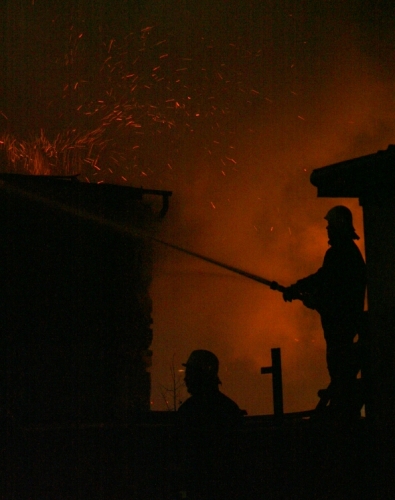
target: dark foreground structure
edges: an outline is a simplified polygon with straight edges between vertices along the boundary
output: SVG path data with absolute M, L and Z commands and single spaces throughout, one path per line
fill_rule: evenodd
M 147 200 L 151 194 L 161 195 L 167 204 L 168 192 L 153 192 L 119 186 L 81 183 L 75 178 L 2 174 L 0 178 L 0 240 L 1 290 L 0 303 L 2 408 L 6 408 L 8 422 L 26 426 L 52 424 L 126 423 L 134 412 L 150 410 L 150 380 L 146 368 L 152 337 L 151 301 L 148 293 L 152 272 L 151 241 L 134 236 L 138 230 L 152 231 L 161 218 L 152 211 Z
M 177 466 L 177 430 L 174 413 L 149 412 L 149 377 L 144 366 L 151 340 L 149 285 L 151 275 L 149 243 L 126 228 L 151 228 L 158 223 L 158 216 L 144 202 L 145 195 L 160 194 L 163 199 L 162 214 L 166 209 L 169 192 L 155 193 L 111 186 L 88 186 L 69 178 L 51 179 L 2 176 L 0 193 L 2 284 L 1 344 L 2 428 L 5 437 L 1 445 L 0 498 L 35 499 L 176 499 L 181 482 Z M 395 462 L 394 430 L 395 420 L 395 216 L 395 148 L 391 146 L 386 151 L 315 170 L 310 179 L 321 197 L 359 197 L 364 213 L 369 308 L 365 353 L 364 377 L 367 385 L 366 416 L 348 428 L 318 420 L 307 414 L 246 417 L 238 437 L 238 466 L 233 472 L 231 494 L 237 498 L 262 499 L 349 499 L 394 498 Z

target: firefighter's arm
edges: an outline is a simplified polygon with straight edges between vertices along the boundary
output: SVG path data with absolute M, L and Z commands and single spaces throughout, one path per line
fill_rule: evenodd
M 288 302 L 292 302 L 292 300 L 301 300 L 305 306 L 312 309 L 316 309 L 316 291 L 319 287 L 319 283 L 321 279 L 322 269 L 321 267 L 317 272 L 307 277 L 297 281 L 296 283 L 288 287 L 283 287 L 282 293 L 284 301 Z

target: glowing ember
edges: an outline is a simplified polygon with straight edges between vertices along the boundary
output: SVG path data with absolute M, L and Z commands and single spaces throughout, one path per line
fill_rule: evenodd
M 62 85 L 63 93 L 57 106 L 61 109 L 73 104 L 73 109 L 67 111 L 71 128 L 59 132 L 52 140 L 43 128 L 37 136 L 22 140 L 7 134 L 1 137 L 11 170 L 39 174 L 81 174 L 87 179 L 133 182 L 140 176 L 154 177 L 154 182 L 160 182 L 167 169 L 162 168 L 177 163 L 180 147 L 188 134 L 198 135 L 198 146 L 205 156 L 201 157 L 215 168 L 237 163 L 230 150 L 234 153 L 235 126 L 237 118 L 234 102 L 251 105 L 251 101 L 239 96 L 240 92 L 259 96 L 258 90 L 248 88 L 251 83 L 229 64 L 217 61 L 217 52 L 211 51 L 207 54 L 207 42 L 203 36 L 198 47 L 194 47 L 193 57 L 179 57 L 175 35 L 170 35 L 163 40 L 161 26 L 148 26 L 119 40 L 113 37 L 101 47 L 102 63 L 97 65 L 96 74 L 84 75 L 83 66 L 85 59 L 87 38 L 72 25 L 70 29 L 69 47 L 63 59 L 68 70 L 77 80 Z M 252 66 L 255 57 L 234 43 L 230 46 L 238 51 L 239 63 Z M 117 172 L 116 179 L 109 179 L 107 174 Z M 211 70 L 200 66 L 204 54 L 205 63 Z M 211 143 L 216 145 L 215 151 L 207 146 Z M 216 51 L 223 52 L 225 47 L 218 46 Z M 91 81 L 97 82 L 92 89 Z M 151 166 L 142 170 L 143 165 Z

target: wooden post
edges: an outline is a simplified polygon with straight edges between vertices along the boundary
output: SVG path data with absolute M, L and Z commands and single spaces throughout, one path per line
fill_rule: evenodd
M 281 356 L 281 348 L 272 348 L 271 350 L 272 366 L 266 367 L 261 367 L 261 374 L 265 374 L 272 373 L 272 379 L 273 401 L 274 415 L 277 417 L 282 417 L 284 412 L 283 409 L 283 396 L 282 379 Z

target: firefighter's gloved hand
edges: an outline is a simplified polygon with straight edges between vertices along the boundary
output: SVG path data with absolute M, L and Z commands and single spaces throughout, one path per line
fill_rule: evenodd
M 275 291 L 279 290 L 279 286 L 278 282 L 274 281 L 272 281 L 270 285 L 271 290 L 277 290 Z
M 291 287 L 286 287 L 284 291 L 283 292 L 283 298 L 285 302 L 292 302 L 292 300 L 296 298 L 295 289 L 293 286 L 289 286 Z

